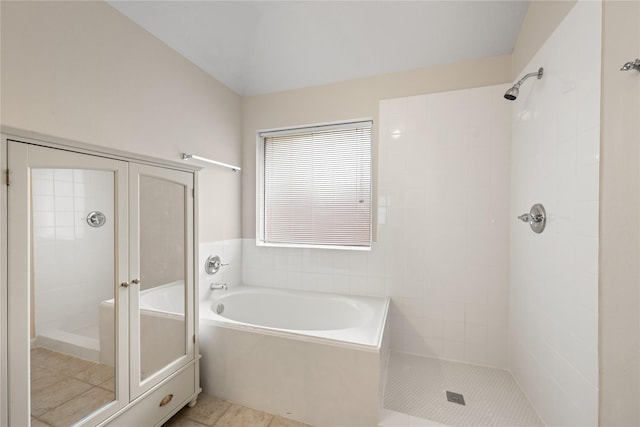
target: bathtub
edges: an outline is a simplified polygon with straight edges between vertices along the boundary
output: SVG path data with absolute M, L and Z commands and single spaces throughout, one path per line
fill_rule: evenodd
M 184 346 L 186 330 L 184 315 L 184 281 L 177 281 L 141 291 L 139 300 L 140 316 L 140 329 L 145 332 L 140 334 L 140 341 L 141 351 L 144 356 L 141 362 L 141 377 L 145 378 L 172 361 L 184 354 Z M 114 300 L 110 299 L 100 303 L 99 314 L 99 336 L 100 340 L 99 355 L 99 362 L 113 367 L 115 354 L 114 345 Z
M 205 392 L 243 405 L 277 414 L 316 426 L 378 426 L 379 408 L 382 400 L 386 365 L 388 358 L 388 298 L 357 297 L 247 286 L 231 287 L 228 291 L 209 291 L 201 300 L 199 310 L 200 321 L 201 383 Z
M 146 290 L 140 292 L 139 306 L 141 310 L 172 315 L 183 318 L 185 305 L 185 292 L 183 280 L 174 282 L 159 286 Z

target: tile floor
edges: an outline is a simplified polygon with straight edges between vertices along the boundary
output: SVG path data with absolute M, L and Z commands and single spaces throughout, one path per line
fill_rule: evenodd
M 114 376 L 112 367 L 95 363 L 43 348 L 38 347 L 31 350 L 31 408 L 32 412 L 31 423 L 32 427 L 66 427 L 73 424 L 88 414 L 114 399 Z M 305 424 L 290 420 L 264 412 L 230 403 L 203 393 L 199 395 L 197 405 L 193 408 L 185 407 L 166 423 L 165 427 L 201 427 L 205 426 L 226 427 L 312 427 Z
M 205 426 L 220 427 L 313 427 L 306 424 L 273 415 L 260 411 L 230 403 L 203 393 L 198 396 L 198 404 L 193 408 L 185 407 L 162 427 L 201 427 Z M 415 417 L 388 409 L 382 409 L 379 427 L 450 427 L 440 423 Z M 349 427 L 346 425 L 334 427 Z
M 405 414 L 412 418 L 402 420 L 398 414 L 388 414 L 383 426 L 432 425 L 435 424 L 420 424 L 420 419 L 452 426 L 536 427 L 544 425 L 509 372 L 502 370 L 400 353 L 392 352 L 390 357 L 385 391 L 384 404 L 385 409 Z M 464 394 L 465 404 L 461 405 L 447 401 L 446 391 Z M 391 424 L 394 419 L 398 419 L 398 424 Z
M 193 408 L 185 407 L 166 423 L 162 427 L 202 427 L 206 426 L 221 427 L 312 427 L 306 424 L 284 418 L 261 411 L 234 404 L 206 394 L 201 393 L 198 398 L 198 402 Z
M 531 427 L 543 425 L 511 376 L 505 371 L 393 352 L 390 359 L 384 404 L 385 408 L 381 412 L 380 427 L 410 427 L 487 426 L 512 426 Z M 32 427 L 60 427 L 70 425 L 114 398 L 113 368 L 41 348 L 32 348 L 31 353 Z M 199 396 L 197 405 L 192 408 L 185 407 L 162 427 L 312 427 L 305 424 L 261 411 L 237 405 L 203 393 Z M 464 393 L 466 403 L 465 407 L 447 401 L 444 396 L 446 390 Z
M 42 348 L 38 347 L 31 349 L 31 414 L 33 427 L 48 426 L 58 427 L 69 426 L 108 402 L 114 400 L 114 371 L 113 367 L 88 361 Z
M 439 423 L 435 421 L 424 419 L 388 409 L 382 409 L 381 411 L 379 427 L 452 427 L 445 424 Z

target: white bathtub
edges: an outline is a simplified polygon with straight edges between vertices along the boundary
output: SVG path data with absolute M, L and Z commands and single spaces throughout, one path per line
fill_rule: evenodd
M 184 318 L 184 281 L 177 281 L 141 291 L 139 300 L 140 316 L 139 320 L 141 329 L 140 344 L 143 357 L 141 364 L 141 376 L 145 378 L 172 361 L 184 354 L 184 347 L 186 328 Z M 114 362 L 114 298 L 100 303 L 99 337 L 100 341 L 99 362 L 113 367 Z
M 206 392 L 237 403 L 278 414 L 316 426 L 377 426 L 388 352 L 387 314 L 389 298 L 358 297 L 244 286 L 238 286 L 225 291 L 217 290 L 204 295 L 199 307 L 200 315 L 201 384 Z
M 177 281 L 140 292 L 140 300 L 139 305 L 140 309 L 179 316 L 184 316 L 185 304 L 184 285 L 184 281 Z

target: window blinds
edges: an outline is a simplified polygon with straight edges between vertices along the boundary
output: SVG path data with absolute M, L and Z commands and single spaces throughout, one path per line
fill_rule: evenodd
M 331 126 L 326 126 L 262 134 L 263 154 L 262 242 L 268 244 L 337 246 L 369 248 L 371 243 L 372 190 L 371 185 L 371 121 Z

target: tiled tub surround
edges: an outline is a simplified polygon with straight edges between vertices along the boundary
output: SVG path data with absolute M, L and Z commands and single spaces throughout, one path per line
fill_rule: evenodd
M 334 250 L 273 248 L 256 247 L 254 239 L 243 239 L 243 282 L 250 285 L 363 295 L 391 296 L 392 349 L 402 352 L 504 368 L 507 363 L 508 307 L 510 103 L 502 97 L 509 84 L 380 101 L 376 241 L 369 252 Z
M 594 426 L 598 424 L 598 220 L 600 120 L 601 2 L 579 1 L 522 72 L 530 72 L 543 65 L 545 71 L 544 78 L 523 84 L 518 100 L 513 103 L 513 133 L 511 167 L 511 202 L 510 369 L 545 423 L 550 426 L 567 425 Z M 538 236 L 515 218 L 537 202 L 544 203 L 549 218 L 545 231 Z
M 274 290 L 256 288 L 253 303 L 246 301 L 248 287 L 237 286 L 227 291 L 215 291 L 226 295 L 220 298 L 202 299 L 200 305 L 201 376 L 203 388 L 206 392 L 237 403 L 317 426 L 377 426 L 382 400 L 386 365 L 389 352 L 387 319 L 388 299 L 315 295 L 311 292 Z M 267 327 L 251 323 L 228 320 L 214 312 L 219 303 L 225 304 L 225 310 L 233 311 L 233 292 L 238 292 L 243 304 L 249 304 L 247 315 L 251 315 L 252 310 L 259 310 L 263 314 L 273 310 L 276 320 L 284 309 L 294 314 L 300 307 L 301 299 L 315 300 L 319 310 L 303 309 L 302 316 L 318 310 L 319 321 L 328 314 L 321 304 L 325 298 L 345 300 L 355 309 L 360 305 L 364 305 L 361 310 L 368 313 L 362 321 L 344 320 L 351 325 L 328 326 L 325 330 L 313 330 L 306 326 Z M 273 303 L 272 297 L 282 299 L 281 303 Z M 272 303 L 261 304 L 270 299 Z

